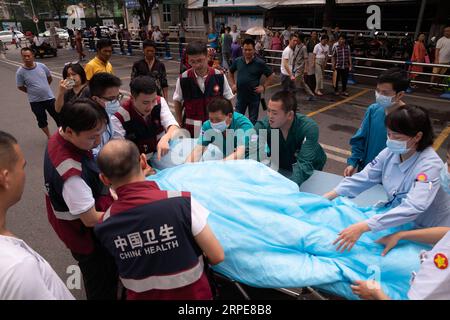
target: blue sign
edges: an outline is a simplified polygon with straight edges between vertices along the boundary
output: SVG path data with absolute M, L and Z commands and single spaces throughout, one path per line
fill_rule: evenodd
M 125 0 L 125 4 L 127 9 L 138 9 L 140 8 L 140 4 L 138 0 Z

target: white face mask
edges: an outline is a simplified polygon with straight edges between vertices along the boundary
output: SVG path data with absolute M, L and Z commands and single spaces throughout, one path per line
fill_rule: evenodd
M 407 141 L 395 140 L 389 139 L 389 136 L 387 139 L 386 145 L 387 147 L 392 153 L 400 155 L 404 154 L 410 151 L 410 148 L 407 147 Z
M 381 107 L 386 108 L 390 107 L 394 102 L 394 100 L 395 96 L 392 97 L 379 94 L 377 91 L 375 91 L 376 103 L 380 105 Z
M 228 125 L 227 124 L 225 119 L 224 121 L 216 123 L 212 123 L 211 121 L 211 125 L 212 129 L 213 129 L 219 132 L 224 132 L 226 129 Z
M 110 101 L 106 102 L 105 107 L 106 113 L 107 111 L 108 115 L 113 115 L 119 110 L 120 106 L 120 102 L 117 100 L 113 101 Z

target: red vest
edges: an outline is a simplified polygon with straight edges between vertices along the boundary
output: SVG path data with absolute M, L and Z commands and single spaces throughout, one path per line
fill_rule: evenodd
M 183 122 L 183 128 L 187 129 L 194 138 L 194 126 L 202 127 L 203 122 L 208 120 L 208 113 L 206 107 L 210 101 L 218 97 L 223 97 L 224 85 L 224 74 L 216 74 L 215 69 L 211 68 L 208 68 L 208 74 L 205 80 L 205 90 L 203 93 L 198 85 L 196 76 L 192 68 L 187 71 L 187 77 L 180 76 L 180 83 L 184 101 L 183 105 L 185 112 Z
M 125 137 L 126 139 L 134 142 L 138 147 L 141 153 L 147 154 L 155 152 L 159 135 L 165 132 L 165 130 L 161 123 L 160 110 L 161 112 L 161 97 L 157 96 L 157 104 L 153 108 L 150 115 L 144 119 L 135 109 L 131 100 L 126 101 L 119 109 L 115 116 L 118 118 L 126 132 Z

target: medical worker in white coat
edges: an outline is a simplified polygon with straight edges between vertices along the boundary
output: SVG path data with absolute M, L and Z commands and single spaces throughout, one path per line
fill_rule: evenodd
M 438 227 L 423 229 L 406 231 L 402 231 L 385 237 L 377 241 L 378 242 L 385 245 L 385 249 L 382 255 L 386 255 L 391 249 L 395 247 L 400 240 L 408 240 L 436 245 L 430 251 L 422 252 L 420 256 L 421 260 L 421 267 L 417 274 L 413 273 L 411 286 L 407 295 L 410 300 L 450 300 L 450 268 L 449 264 L 450 252 L 450 228 L 446 227 Z M 386 300 L 391 299 L 382 290 L 379 284 L 372 280 L 367 281 L 356 281 L 351 287 L 352 291 L 362 299 L 371 300 Z
M 387 212 L 375 215 L 364 221 L 354 224 L 340 232 L 333 244 L 338 244 L 337 250 L 350 251 L 363 233 L 370 231 L 375 232 L 402 225 L 411 222 L 415 223 L 416 228 L 423 228 L 441 226 L 450 227 L 450 197 L 441 186 L 440 179 L 443 163 L 432 147 L 434 135 L 428 112 L 424 108 L 408 105 L 397 108 L 386 116 L 386 125 L 388 132 L 387 148 L 382 151 L 375 159 L 360 172 L 350 177 L 345 178 L 333 191 L 327 193 L 323 196 L 331 200 L 339 196 L 352 198 L 375 185 L 381 183 L 387 193 L 388 201 L 382 205 L 391 208 Z

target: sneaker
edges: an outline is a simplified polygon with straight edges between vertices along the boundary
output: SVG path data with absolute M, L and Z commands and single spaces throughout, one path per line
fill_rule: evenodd
M 343 92 L 342 95 L 348 97 L 349 95 L 349 93 L 347 92 Z

